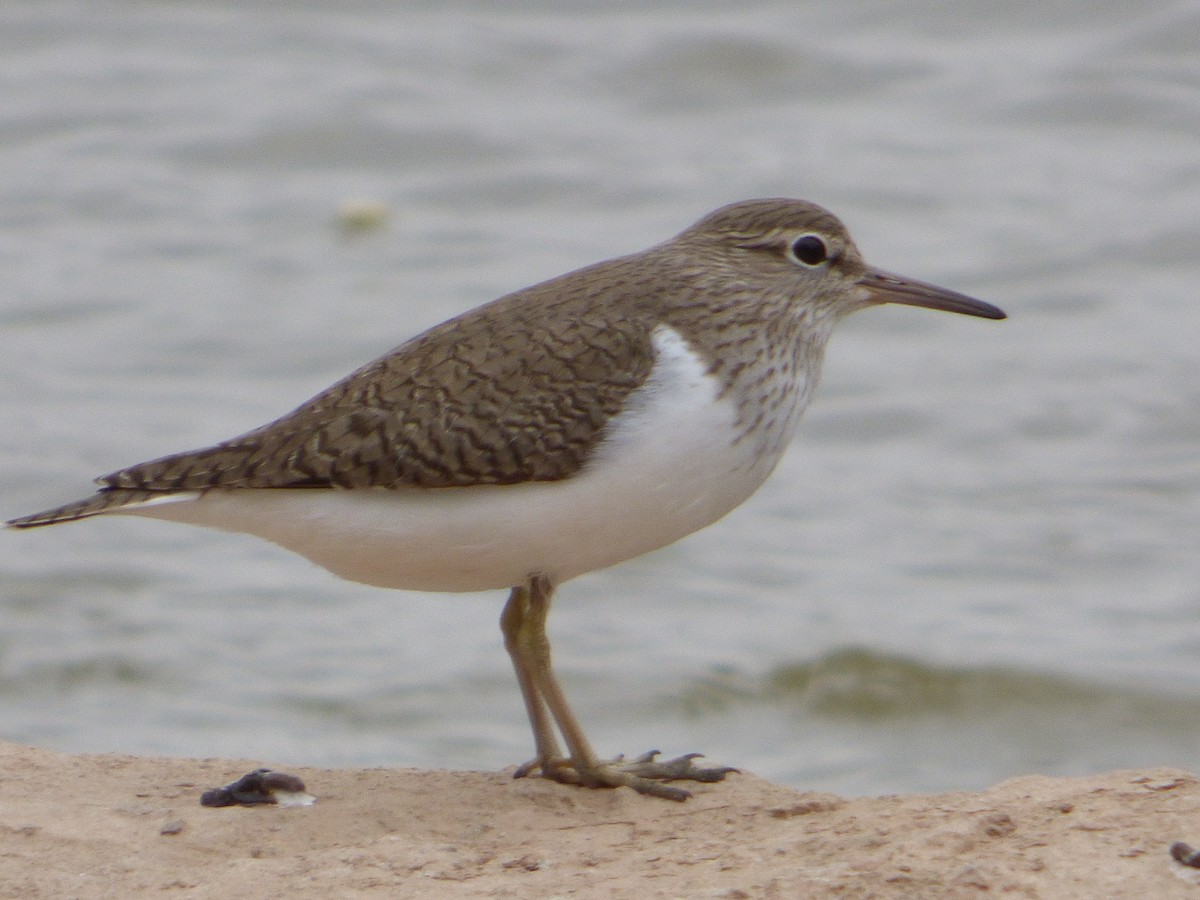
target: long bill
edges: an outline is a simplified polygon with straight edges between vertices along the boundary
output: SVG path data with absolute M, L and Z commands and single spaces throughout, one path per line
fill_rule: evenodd
M 954 291 L 877 269 L 871 269 L 859 280 L 859 285 L 867 290 L 870 301 L 876 303 L 895 303 L 957 313 L 998 320 L 1006 318 L 1006 314 L 996 306 Z

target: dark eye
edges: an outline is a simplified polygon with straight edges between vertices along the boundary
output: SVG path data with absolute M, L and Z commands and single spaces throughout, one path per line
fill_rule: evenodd
M 818 236 L 814 234 L 805 234 L 795 240 L 791 246 L 791 252 L 795 259 L 804 265 L 816 267 L 828 259 L 825 242 Z

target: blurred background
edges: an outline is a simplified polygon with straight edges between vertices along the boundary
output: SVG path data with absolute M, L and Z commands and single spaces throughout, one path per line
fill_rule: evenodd
M 1200 768 L 1200 116 L 1200 5 L 1162 0 L 802 3 L 556 2 L 472 3 L 12 0 L 0 9 L 0 511 L 8 518 L 88 494 L 92 477 L 130 463 L 229 437 L 271 419 L 422 329 L 510 290 L 666 239 L 718 205 L 755 196 L 802 196 L 835 210 L 873 264 L 994 301 L 1012 317 L 1001 324 L 904 308 L 872 309 L 846 322 L 830 345 L 824 382 L 791 450 L 763 492 L 718 525 L 660 552 L 564 585 L 550 623 L 558 672 L 600 752 L 695 751 L 791 785 L 857 794 L 980 787 L 1018 773 L 1073 774 L 1156 764 Z M 0 738 L 67 750 L 243 757 L 264 763 L 498 768 L 530 758 L 533 744 L 496 623 L 504 596 L 407 594 L 349 584 L 259 540 L 158 522 L 112 519 L 0 536 Z

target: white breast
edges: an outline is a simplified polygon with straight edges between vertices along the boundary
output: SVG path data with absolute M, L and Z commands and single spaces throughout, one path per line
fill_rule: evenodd
M 296 490 L 269 489 L 215 491 L 121 511 L 253 534 L 279 544 L 349 580 L 385 587 L 437 591 L 465 591 L 512 587 L 538 571 L 559 582 L 660 548 L 719 519 L 753 493 L 774 467 L 787 440 L 774 441 L 779 450 L 763 458 L 752 440 L 734 441 L 737 410 L 702 360 L 676 331 L 661 325 L 652 336 L 657 358 L 647 383 L 630 397 L 621 413 L 611 422 L 603 445 L 583 471 L 562 482 L 438 489 Z

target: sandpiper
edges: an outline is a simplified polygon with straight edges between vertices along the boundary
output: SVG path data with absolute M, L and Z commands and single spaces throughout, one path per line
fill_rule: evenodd
M 136 464 L 97 479 L 100 489 L 92 497 L 8 522 L 23 529 L 102 514 L 131 514 L 254 534 L 294 551 L 344 578 L 381 587 L 446 592 L 511 589 L 500 622 L 534 734 L 536 758 L 517 771 L 589 787 L 629 786 L 640 792 L 680 801 L 690 795 L 669 780 L 719 781 L 731 768 L 699 768 L 694 753 L 661 763 L 653 755 L 604 761 L 592 750 L 553 673 L 545 625 L 555 587 L 571 578 L 663 547 L 716 521 L 748 498 L 775 468 L 816 385 L 827 340 L 837 320 L 865 307 L 892 302 L 1001 320 L 1003 311 L 969 296 L 868 267 L 840 221 L 818 205 L 791 199 L 759 199 L 724 206 L 670 240 L 644 251 L 602 262 L 499 298 L 416 336 L 275 421 L 217 445 Z

